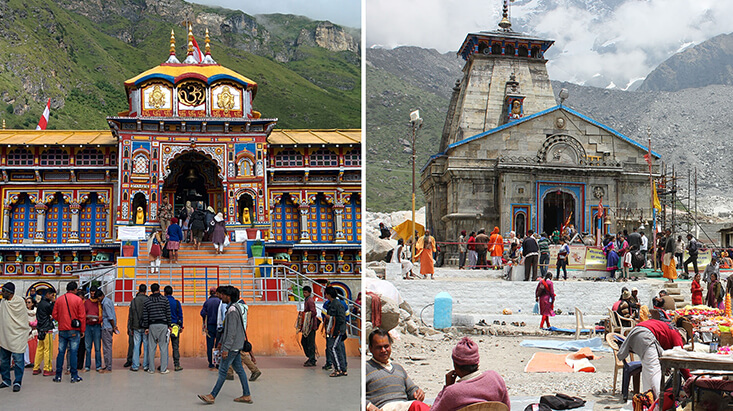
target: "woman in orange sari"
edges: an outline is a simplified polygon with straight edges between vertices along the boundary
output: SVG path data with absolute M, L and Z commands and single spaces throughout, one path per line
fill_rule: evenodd
M 489 252 L 491 253 L 493 268 L 496 269 L 502 269 L 503 265 L 502 258 L 504 250 L 503 243 L 503 237 L 500 235 L 498 227 L 495 227 L 492 232 L 490 237 L 489 244 Z
M 416 245 L 416 252 L 415 259 L 420 261 L 420 273 L 427 278 L 428 273 L 433 280 L 434 276 L 434 264 L 433 253 L 436 249 L 436 243 L 434 237 L 430 235 L 430 230 L 425 230 L 424 236 L 420 237 Z

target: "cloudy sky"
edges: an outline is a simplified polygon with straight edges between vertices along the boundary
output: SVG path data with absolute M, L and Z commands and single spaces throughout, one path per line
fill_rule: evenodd
M 733 1 L 691 0 L 517 0 L 512 7 L 512 19 L 515 30 L 555 40 L 555 44 L 547 55 L 549 75 L 554 79 L 604 86 L 612 83 L 623 89 L 630 82 L 644 77 L 658 64 L 676 52 L 719 34 L 733 32 Z M 368 0 L 366 4 L 366 23 L 367 47 L 379 46 L 390 48 L 402 45 L 411 45 L 436 49 L 442 52 L 456 51 L 468 32 L 480 30 L 495 30 L 500 17 L 502 1 L 496 0 Z
M 303 15 L 316 20 L 327 20 L 340 25 L 357 28 L 361 28 L 361 0 L 270 0 L 266 1 L 240 0 L 187 0 L 194 3 L 214 5 L 236 10 L 241 10 L 250 15 L 259 14 L 277 13 Z

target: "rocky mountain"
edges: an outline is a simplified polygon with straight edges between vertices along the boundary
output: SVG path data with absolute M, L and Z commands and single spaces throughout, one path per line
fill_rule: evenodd
M 165 61 L 168 54 L 170 31 L 175 29 L 177 54 L 182 61 L 187 49 L 186 26 L 190 22 L 199 45 L 203 49 L 205 28 L 210 31 L 212 55 L 217 62 L 250 78 L 260 86 L 253 106 L 265 116 L 280 118 L 279 126 L 289 128 L 360 128 L 361 89 L 360 33 L 357 29 L 344 28 L 327 21 L 314 21 L 306 17 L 278 14 L 252 16 L 242 12 L 188 3 L 182 0 L 117 0 L 113 1 L 57 0 L 0 0 L 0 117 L 6 120 L 7 128 L 34 128 L 46 99 L 51 98 L 51 120 L 48 128 L 107 128 L 105 117 L 126 109 L 123 81 Z
M 643 91 L 676 91 L 691 88 L 697 88 L 715 84 L 728 85 L 733 85 L 733 34 L 721 34 L 696 46 L 674 55 L 662 63 L 647 76 L 639 89 Z
M 561 88 L 568 88 L 570 95 L 565 104 L 642 143 L 651 137 L 653 149 L 661 154 L 666 165 L 674 165 L 679 175 L 686 177 L 688 169 L 697 168 L 701 207 L 704 211 L 727 213 L 733 208 L 733 188 L 728 182 L 733 174 L 733 146 L 728 143 L 733 136 L 733 121 L 729 114 L 733 109 L 733 86 L 716 84 L 710 79 L 707 86 L 673 91 L 622 91 L 553 82 L 556 95 Z M 410 200 L 411 166 L 408 140 L 409 132 L 409 111 L 420 107 L 426 122 L 419 134 L 417 174 L 430 156 L 437 153 L 450 93 L 455 80 L 461 77 L 462 62 L 452 53 L 441 54 L 432 50 L 407 47 L 390 50 L 367 50 L 367 146 L 368 152 L 367 175 L 367 207 L 373 211 L 389 211 L 409 209 Z M 684 79 L 689 66 L 680 64 L 675 66 L 666 62 L 669 75 Z M 708 65 L 719 65 L 724 63 L 709 59 Z M 422 196 L 418 186 L 418 206 L 422 205 Z M 704 43 L 697 47 L 709 47 Z M 699 64 L 692 60 L 690 65 Z

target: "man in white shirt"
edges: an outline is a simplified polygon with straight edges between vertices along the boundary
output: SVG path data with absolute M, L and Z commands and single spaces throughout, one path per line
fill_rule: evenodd
M 648 243 L 649 241 L 647 236 L 646 238 L 644 231 L 640 232 L 641 236 L 641 241 L 640 252 L 644 258 L 644 262 L 643 267 L 646 268 L 647 257 L 648 247 Z M 641 269 L 637 269 L 638 272 Z

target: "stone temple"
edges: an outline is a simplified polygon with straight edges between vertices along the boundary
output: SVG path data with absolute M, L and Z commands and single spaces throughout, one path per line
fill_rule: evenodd
M 447 112 L 439 152 L 431 157 L 421 172 L 421 186 L 426 198 L 426 223 L 439 240 L 456 239 L 461 230 L 491 229 L 497 225 L 503 233 L 513 231 L 522 236 L 530 229 L 550 233 L 567 222 L 574 225 L 577 231 L 595 234 L 598 228 L 604 233 L 648 224 L 652 217 L 649 165 L 645 159 L 647 153 L 654 174 L 658 174 L 660 156 L 648 147 L 566 106 L 557 105 L 547 71 L 545 54 L 554 41 L 513 32 L 505 4 L 504 15 L 498 30 L 469 33 L 457 53 L 466 61 L 462 78 L 456 82 Z M 599 216 L 600 206 L 604 212 Z

